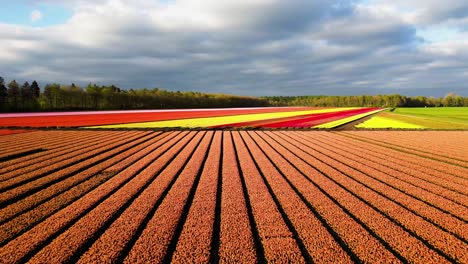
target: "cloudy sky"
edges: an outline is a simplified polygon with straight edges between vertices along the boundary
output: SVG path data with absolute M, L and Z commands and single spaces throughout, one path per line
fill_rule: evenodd
M 101 84 L 115 84 L 124 88 L 160 87 L 172 90 L 191 90 L 250 95 L 360 94 L 395 93 L 410 95 L 443 96 L 449 91 L 468 96 L 468 0 L 290 0 L 49 0 L 0 0 L 0 77 L 22 81 L 36 79 L 43 85 L 48 82 L 87 84 L 92 81 Z

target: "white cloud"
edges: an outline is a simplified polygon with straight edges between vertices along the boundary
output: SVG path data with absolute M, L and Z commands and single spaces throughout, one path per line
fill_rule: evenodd
M 247 74 L 259 74 L 276 75 L 285 74 L 289 73 L 289 69 L 283 65 L 282 64 L 281 62 L 272 60 L 266 61 L 257 61 L 259 60 L 246 64 L 245 70 L 244 68 L 241 72 Z
M 36 22 L 40 21 L 43 17 L 43 15 L 40 10 L 36 10 L 32 11 L 30 16 L 31 22 L 35 23 Z
M 466 95 L 468 90 L 461 85 L 468 83 L 466 72 L 468 56 L 466 31 L 456 31 L 435 43 L 419 39 L 438 33 L 430 28 L 433 22 L 444 28 L 457 27 L 468 19 L 444 11 L 445 19 L 427 19 L 428 11 L 437 9 L 439 1 L 429 1 L 427 9 L 415 0 L 402 1 L 378 0 L 355 4 L 355 0 L 297 0 L 293 1 L 273 0 L 189 0 L 167 1 L 125 0 L 46 0 L 50 3 L 60 3 L 73 10 L 73 16 L 64 24 L 41 28 L 0 24 L 0 66 L 2 77 L 22 80 L 37 79 L 45 82 L 80 83 L 85 84 L 91 81 L 116 84 L 122 87 L 162 87 L 177 90 L 194 90 L 261 95 L 270 94 L 347 94 L 389 92 L 404 92 L 416 94 L 441 95 L 453 91 Z M 428 27 L 425 34 L 419 33 L 420 27 Z

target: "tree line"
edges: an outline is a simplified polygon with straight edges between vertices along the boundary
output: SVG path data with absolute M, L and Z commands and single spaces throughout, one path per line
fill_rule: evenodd
M 102 86 L 94 84 L 89 84 L 85 87 L 81 87 L 75 84 L 65 85 L 54 83 L 45 85 L 41 90 L 36 80 L 31 83 L 25 82 L 22 86 L 14 80 L 6 84 L 3 78 L 0 77 L 0 110 L 4 112 L 37 111 L 88 110 L 151 109 L 203 108 L 242 107 L 268 106 L 268 100 L 254 97 L 222 94 L 212 94 L 196 92 L 185 92 L 177 91 L 175 92 L 157 88 L 151 89 L 132 89 L 126 90 L 118 88 L 114 85 L 106 86 Z
M 277 96 L 261 97 L 268 101 L 269 105 L 274 106 L 315 106 L 322 107 L 333 106 L 340 107 L 351 106 L 374 107 L 461 107 L 463 106 L 468 107 L 468 97 L 463 97 L 453 93 L 449 93 L 444 97 L 437 98 L 433 97 L 418 96 L 410 97 L 397 94 L 385 95 L 369 95 L 347 96 Z
M 390 95 L 329 96 L 279 96 L 257 97 L 241 96 L 221 94 L 211 94 L 196 92 L 175 92 L 157 88 L 151 89 L 120 89 L 114 85 L 102 86 L 90 83 L 85 88 L 74 84 L 66 85 L 54 83 L 45 85 L 42 90 L 36 81 L 20 83 L 14 80 L 8 83 L 0 76 L 0 111 L 5 112 L 36 111 L 88 110 L 151 109 L 202 108 L 241 107 L 284 106 L 334 106 L 338 107 L 345 106 L 399 107 L 430 107 L 453 106 L 468 106 L 468 97 L 464 97 L 451 93 L 443 98 L 426 97 L 422 96 L 410 97 L 396 94 Z

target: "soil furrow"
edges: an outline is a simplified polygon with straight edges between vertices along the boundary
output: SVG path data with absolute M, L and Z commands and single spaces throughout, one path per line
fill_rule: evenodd
M 127 162 L 130 160 L 136 161 L 138 158 L 142 158 L 149 151 L 154 150 L 160 145 L 170 139 L 173 135 L 168 136 L 169 134 L 158 135 L 154 143 L 152 138 L 143 144 L 138 144 L 140 141 L 135 141 L 127 143 L 129 149 L 94 166 L 46 188 L 6 207 L 0 210 L 0 224 L 26 211 L 59 195 L 60 195 L 76 185 L 92 177 L 98 177 L 102 175 L 114 174 L 123 170 L 126 166 L 131 165 Z M 144 140 L 147 138 L 143 138 L 140 140 Z
M 97 165 L 82 173 L 74 177 L 79 179 L 79 183 L 74 183 L 71 187 L 63 183 L 74 178 L 72 177 L 54 186 L 49 187 L 50 190 L 45 190 L 37 195 L 33 195 L 6 208 L 0 212 L 4 217 L 10 216 L 16 213 L 18 216 L 9 222 L 0 227 L 0 234 L 3 233 L 0 245 L 2 245 L 11 238 L 18 235 L 23 232 L 32 228 L 33 226 L 59 210 L 65 207 L 96 187 L 91 188 L 87 188 L 91 183 L 96 181 L 100 184 L 120 172 L 120 170 L 102 171 L 104 170 L 132 155 L 142 156 L 138 152 L 145 148 L 150 144 L 154 144 L 163 137 L 151 138 L 144 144 L 138 144 L 142 142 L 132 142 L 132 145 L 137 144 L 136 146 L 132 146 L 126 151 L 108 160 Z M 18 209 L 23 210 L 33 207 L 36 206 L 35 208 L 20 215 L 18 213 Z M 83 180 L 80 176 L 85 176 Z M 28 200 L 32 201 L 28 204 Z M 42 201 L 42 204 L 37 205 Z
M 412 185 L 406 184 L 398 179 L 396 179 L 387 174 L 371 168 L 366 165 L 364 166 L 361 164 L 342 157 L 339 162 L 334 158 L 332 158 L 334 154 L 330 154 L 330 157 L 315 148 L 312 145 L 308 146 L 301 145 L 302 149 L 306 148 L 308 152 L 312 151 L 316 157 L 316 155 L 320 155 L 324 158 L 320 159 L 323 163 L 329 163 L 323 160 L 332 160 L 331 163 L 343 163 L 343 161 L 347 161 L 348 165 L 344 165 L 372 179 L 372 185 L 381 186 L 378 184 L 382 184 L 422 202 L 466 223 L 468 218 L 468 214 L 467 207 L 462 203 L 457 203 L 434 194 L 425 190 Z M 302 143 L 303 139 L 302 139 L 295 140 Z M 286 137 L 290 138 L 292 137 L 281 134 Z
M 364 131 L 358 134 L 372 139 L 376 136 L 382 139 L 380 141 L 414 150 L 446 156 L 449 158 L 459 159 L 466 162 L 468 159 L 468 154 L 459 148 L 459 143 L 468 140 L 468 137 L 463 132 L 455 131 L 446 131 L 441 133 L 451 135 L 448 137 L 440 137 L 441 132 L 435 131 L 410 131 L 412 132 L 404 131 L 377 131 L 371 134 L 371 138 L 368 131 Z M 424 150 L 421 149 L 421 146 L 425 146 Z
M 148 215 L 146 220 L 140 224 L 142 230 L 135 235 L 136 240 L 132 244 L 127 256 L 122 255 L 125 263 L 167 263 L 171 258 L 189 209 L 200 178 L 201 172 L 203 165 L 206 160 L 213 136 L 213 132 L 205 132 L 203 137 L 195 150 L 185 155 L 185 159 L 166 170 L 168 178 L 173 179 L 172 184 L 155 210 Z M 153 196 L 152 191 L 148 193 L 149 200 Z M 155 185 L 154 188 L 160 188 Z
M 302 242 L 307 252 L 308 262 L 314 261 L 332 263 L 338 258 L 343 263 L 352 263 L 351 259 L 335 240 L 332 236 L 301 200 L 292 188 L 288 188 L 288 184 L 284 179 L 285 175 L 280 173 L 274 162 L 267 154 L 273 155 L 268 148 L 256 134 L 243 132 L 241 133 L 255 160 L 256 164 L 262 173 L 265 182 L 279 203 L 278 207 L 282 207 L 284 212 L 292 226 L 291 227 Z M 313 234 L 309 230 L 314 230 Z
M 5 173 L 2 176 L 3 181 L 0 182 L 0 191 L 6 191 L 25 184 L 41 177 L 55 172 L 65 168 L 76 162 L 90 156 L 89 154 L 101 149 L 107 145 L 114 143 L 117 145 L 125 138 L 109 138 L 103 137 L 105 138 L 96 144 L 92 144 L 75 149 L 75 151 L 68 152 L 63 155 L 54 158 L 48 153 L 46 160 L 36 163 L 31 166 L 21 168 L 21 169 Z M 133 135 L 141 135 L 141 133 L 134 133 L 125 135 L 130 138 Z
M 468 257 L 462 252 L 468 252 L 468 244 L 458 239 L 454 236 L 440 229 L 424 219 L 403 208 L 391 200 L 377 193 L 372 189 L 365 185 L 368 179 L 365 174 L 361 173 L 352 167 L 347 167 L 346 162 L 346 158 L 340 158 L 342 164 L 331 159 L 324 154 L 308 149 L 308 153 L 323 162 L 334 168 L 338 173 L 333 173 L 335 182 L 361 200 L 390 219 L 398 225 L 402 226 L 408 232 L 417 237 L 425 243 L 425 245 L 435 250 L 440 254 L 447 256 L 454 260 L 456 259 L 465 262 Z M 290 137 L 299 144 L 305 142 L 295 134 Z M 466 232 L 462 227 L 461 233 L 466 236 Z M 370 185 L 379 185 L 370 181 Z M 292 143 L 291 139 L 285 139 Z M 355 181 L 349 181 L 350 177 Z M 353 166 L 357 168 L 363 166 Z
M 258 244 L 261 243 L 254 238 L 256 230 L 254 226 L 249 223 L 253 220 L 252 211 L 247 208 L 251 205 L 247 197 L 245 199 L 242 180 L 240 176 L 240 169 L 237 163 L 237 158 L 233 143 L 231 132 L 223 132 L 223 137 L 222 186 L 220 230 L 219 261 L 222 263 L 255 263 L 260 260 L 264 261 L 261 245 L 257 245 L 259 252 L 257 253 L 255 240 Z
M 319 140 L 326 145 L 332 146 L 338 149 L 350 152 L 359 157 L 365 160 L 371 160 L 388 167 L 409 174 L 422 180 L 436 184 L 464 194 L 468 192 L 466 190 L 468 187 L 468 179 L 461 178 L 450 174 L 446 171 L 442 172 L 433 168 L 423 166 L 419 163 L 411 160 L 400 157 L 393 156 L 389 151 L 380 150 L 374 146 L 361 142 L 361 143 L 336 136 L 336 134 L 330 133 L 317 133 L 314 138 L 315 139 Z
M 415 188 L 420 189 L 425 192 L 428 192 L 437 197 L 449 200 L 454 203 L 467 208 L 468 200 L 468 195 L 466 195 L 461 192 L 454 191 L 439 185 L 419 179 L 419 178 L 392 167 L 390 166 L 385 166 L 386 161 L 373 161 L 372 158 L 364 158 L 348 150 L 340 149 L 335 145 L 331 146 L 306 136 L 301 133 L 293 135 L 299 137 L 312 147 L 317 146 L 322 150 L 322 153 L 327 152 L 325 155 L 338 156 L 334 159 L 340 159 L 345 156 L 348 161 L 353 163 L 352 167 L 360 168 L 371 171 L 373 171 L 368 174 L 373 175 L 377 173 L 378 175 L 385 174 L 388 178 L 397 183 L 396 185 L 409 186 L 409 188 Z
M 268 262 L 305 262 L 300 249 L 293 234 L 289 229 L 267 188 L 261 176 L 240 137 L 239 132 L 233 132 L 233 137 L 235 144 L 235 148 L 238 155 L 243 177 L 245 182 L 252 207 L 253 213 L 264 251 L 265 257 Z
M 198 186 L 186 220 L 179 238 L 171 262 L 174 263 L 206 263 L 215 258 L 212 254 L 218 254 L 217 250 L 212 252 L 210 247 L 217 245 L 212 245 L 215 230 L 214 229 L 216 213 L 216 209 L 218 190 L 221 186 L 219 179 L 221 176 L 220 169 L 222 138 L 222 132 L 219 131 L 215 133 L 208 157 L 205 163 Z
M 0 209 L 19 200 L 37 192 L 63 180 L 67 178 L 83 171 L 97 164 L 111 156 L 118 154 L 119 152 L 126 143 L 146 136 L 151 132 L 142 132 L 128 138 L 123 139 L 112 144 L 105 144 L 99 148 L 84 155 L 74 159 L 68 166 L 63 169 L 59 170 L 40 178 L 4 192 L 0 194 Z
M 166 164 L 159 164 L 159 168 L 149 168 L 139 175 L 139 177 L 128 183 L 90 212 L 79 220 L 70 228 L 61 234 L 49 244 L 36 254 L 30 261 L 38 263 L 49 263 L 55 261 L 63 263 L 67 262 L 72 263 L 76 262 L 80 255 L 85 252 L 88 245 L 90 246 L 103 232 L 115 230 L 110 228 L 111 224 L 121 216 L 134 201 L 144 193 L 148 193 L 155 194 L 148 189 L 152 184 L 161 187 L 166 186 L 158 180 L 163 179 L 158 172 L 165 169 Z M 200 137 L 195 135 L 195 140 L 188 143 L 181 153 L 193 151 Z M 119 234 L 120 232 L 114 232 L 114 236 L 119 239 L 122 239 L 123 234 Z M 128 220 L 136 222 L 135 215 L 132 214 L 133 218 L 126 219 L 125 223 L 128 224 Z M 124 227 L 121 232 L 129 229 Z M 106 260 L 96 260 L 98 263 Z M 142 216 L 144 214 L 137 214 Z
M 320 172 L 320 174 L 314 173 L 308 178 L 315 182 L 325 190 L 345 208 L 369 227 L 395 250 L 405 258 L 410 261 L 423 260 L 432 261 L 437 260 L 443 262 L 447 261 L 446 256 L 442 256 L 432 249 L 427 247 L 425 243 L 413 236 L 415 235 L 410 233 L 377 210 L 357 197 L 352 193 L 340 186 L 336 180 L 337 177 L 346 177 L 338 171 L 327 164 L 322 162 L 307 152 L 301 149 L 303 142 L 299 147 L 278 136 L 276 132 L 269 134 L 278 141 L 281 141 L 283 145 L 287 146 L 288 150 L 294 153 L 310 166 L 313 170 Z M 318 174 L 323 177 L 317 177 Z
M 430 205 L 412 197 L 407 195 L 399 190 L 394 188 L 390 188 L 381 182 L 375 181 L 368 178 L 366 180 L 356 179 L 368 188 L 391 200 L 406 209 L 430 222 L 447 232 L 449 232 L 466 242 L 468 238 L 468 227 L 467 223 Z M 340 155 L 335 153 L 327 156 L 335 160 L 353 168 L 371 178 L 377 174 L 375 173 L 367 173 L 363 171 L 366 165 L 361 163 L 357 166 L 354 160 L 350 160 L 350 162 L 345 162 L 348 160 L 339 156 Z M 317 145 L 309 144 L 309 146 L 319 146 L 317 143 Z M 340 154 L 346 156 L 345 152 Z M 327 148 L 323 148 L 323 150 L 327 150 Z M 328 153 L 322 152 L 326 155 Z M 299 140 L 302 142 L 302 138 Z M 324 146 L 320 146 L 321 149 Z
M 188 132 L 182 132 L 176 137 L 162 145 L 156 150 L 151 152 L 143 158 L 136 161 L 122 171 L 100 186 L 70 205 L 45 220 L 27 232 L 10 242 L 0 249 L 0 258 L 9 263 L 25 262 L 32 257 L 43 247 L 52 241 L 65 230 L 72 226 L 74 223 L 112 195 L 121 188 L 131 181 L 138 181 L 145 174 L 148 169 L 152 174 L 151 165 L 157 163 L 161 167 L 170 161 L 179 153 L 181 148 L 191 139 Z
M 468 162 L 464 160 L 461 160 L 439 155 L 426 151 L 422 151 L 417 149 L 409 148 L 407 147 L 376 140 L 361 136 L 355 133 L 341 132 L 341 134 L 355 139 L 360 140 L 374 144 L 379 146 L 383 146 L 387 148 L 406 153 L 425 158 L 431 159 L 437 161 L 446 163 L 455 166 L 460 170 L 468 174 Z
M 66 139 L 63 140 L 56 146 L 60 146 L 51 150 L 49 148 L 47 151 L 31 155 L 28 155 L 28 157 L 17 159 L 9 164 L 4 163 L 2 168 L 0 168 L 0 173 L 5 173 L 9 172 L 26 167 L 32 170 L 33 165 L 43 161 L 63 155 L 80 148 L 86 147 L 86 144 L 95 144 L 104 141 L 109 138 L 122 136 L 124 133 L 115 134 L 110 132 L 108 136 L 104 135 L 97 135 L 86 137 L 80 137 L 72 140 Z
M 284 178 L 292 188 L 295 189 L 299 196 L 303 197 L 310 210 L 316 215 L 333 235 L 336 241 L 341 241 L 340 244 L 356 262 L 377 262 L 384 259 L 394 263 L 401 261 L 406 261 L 400 254 L 392 249 L 388 243 L 380 238 L 376 233 L 344 207 L 334 198 L 320 186 L 310 179 L 321 177 L 320 172 L 316 170 L 282 145 L 275 141 L 266 133 L 260 133 L 261 139 L 277 152 L 271 152 L 272 157 L 278 154 L 282 159 L 277 164 L 280 169 L 288 176 Z

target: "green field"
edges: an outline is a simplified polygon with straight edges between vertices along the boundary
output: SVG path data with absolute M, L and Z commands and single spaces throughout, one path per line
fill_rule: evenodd
M 368 120 L 356 126 L 358 128 L 377 128 L 414 129 L 468 129 L 468 107 L 441 107 L 437 108 L 398 108 L 393 111 L 390 110 L 382 112 Z

